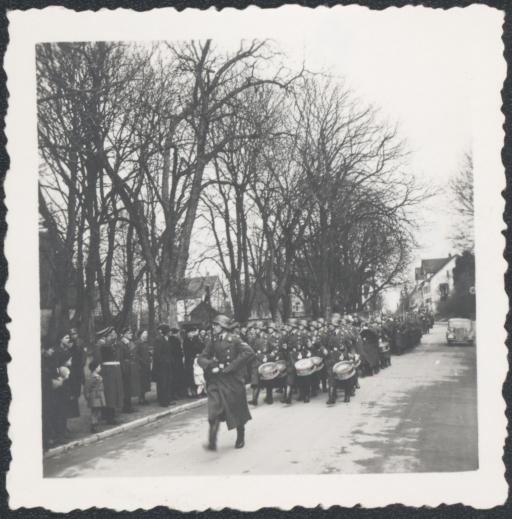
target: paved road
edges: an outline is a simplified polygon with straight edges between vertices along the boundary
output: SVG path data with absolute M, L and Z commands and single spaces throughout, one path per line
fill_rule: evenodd
M 444 326 L 436 325 L 432 333 L 423 337 L 421 345 L 401 356 L 392 356 L 392 365 L 375 376 L 361 379 L 361 388 L 349 404 L 339 402 L 333 408 L 325 405 L 326 396 L 322 394 L 307 404 L 295 402 L 290 407 L 279 403 L 269 406 L 263 404 L 252 410 L 253 419 L 247 426 L 246 449 L 234 450 L 234 433 L 221 428 L 218 453 L 209 453 L 200 447 L 206 441 L 207 423 L 203 407 L 75 450 L 45 461 L 45 477 L 88 477 L 238 474 L 306 474 L 461 471 L 477 469 L 476 358 L 474 347 L 444 345 Z

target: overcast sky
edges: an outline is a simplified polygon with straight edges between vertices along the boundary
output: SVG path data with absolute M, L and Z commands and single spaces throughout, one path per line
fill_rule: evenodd
M 446 187 L 448 179 L 460 166 L 464 152 L 471 151 L 471 112 L 468 86 L 473 74 L 478 74 L 478 66 L 474 63 L 470 50 L 478 36 L 472 17 L 463 10 L 390 9 L 380 12 L 357 9 L 348 9 L 313 17 L 309 26 L 305 27 L 302 16 L 296 23 L 291 18 L 284 37 L 274 38 L 289 58 L 290 64 L 298 66 L 304 60 L 308 69 L 316 71 L 323 70 L 344 78 L 345 83 L 362 102 L 374 105 L 391 124 L 398 124 L 399 133 L 410 151 L 409 165 L 411 174 L 441 189 L 441 193 L 423 207 L 424 227 L 417 237 L 421 247 L 414 258 L 443 257 L 454 251 L 449 239 L 451 217 Z
M 290 42 L 283 42 L 290 55 L 303 54 L 309 67 L 325 68 L 345 78 L 347 84 L 361 99 L 378 107 L 384 117 L 392 123 L 398 123 L 400 135 L 406 140 L 410 155 L 410 172 L 420 178 L 441 188 L 445 187 L 448 177 L 458 169 L 463 153 L 471 148 L 471 116 L 467 85 L 475 71 L 468 49 L 474 36 L 472 24 L 463 17 L 447 16 L 441 11 L 424 11 L 417 17 L 399 10 L 380 13 L 354 13 L 322 25 L 322 30 L 315 31 L 315 37 L 304 40 L 302 49 Z M 450 223 L 447 197 L 441 194 L 426 205 L 424 213 L 425 225 L 418 237 L 421 247 L 419 254 L 424 257 L 446 256 L 452 249 L 449 239 Z M 364 15 L 364 25 L 356 21 Z

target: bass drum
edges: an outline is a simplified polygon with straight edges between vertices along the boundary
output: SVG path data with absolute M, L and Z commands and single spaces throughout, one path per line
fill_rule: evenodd
M 312 358 L 304 358 L 306 359 L 301 359 L 295 362 L 295 366 L 296 372 L 298 376 L 309 376 L 315 372 L 315 365 L 311 359 Z
M 354 364 L 350 361 L 340 361 L 333 366 L 333 373 L 336 379 L 340 381 L 348 380 L 355 375 L 355 371 Z

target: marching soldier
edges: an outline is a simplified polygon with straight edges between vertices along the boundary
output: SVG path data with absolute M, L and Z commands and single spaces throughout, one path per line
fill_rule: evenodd
M 250 378 L 252 393 L 252 399 L 250 403 L 256 407 L 258 404 L 258 400 L 261 387 L 260 386 L 260 381 L 259 368 L 262 363 L 266 362 L 266 357 L 267 343 L 264 331 L 255 331 L 255 335 L 251 345 L 249 342 L 255 354 L 253 358 L 249 363 L 250 367 L 251 379 Z
M 282 402 L 290 405 L 292 402 L 292 395 L 296 380 L 296 376 L 295 363 L 298 357 L 299 343 L 297 325 L 297 321 L 294 319 L 289 319 L 288 323 L 290 328 L 290 330 L 281 343 L 281 350 L 280 355 L 286 362 L 286 383 L 285 390 L 283 394 Z
M 229 430 L 236 428 L 237 432 L 235 448 L 243 448 L 245 444 L 245 424 L 251 417 L 247 402 L 244 380 L 244 375 L 247 364 L 255 354 L 250 346 L 242 342 L 238 336 L 230 332 L 231 327 L 229 317 L 219 314 L 213 321 L 214 339 L 206 345 L 205 349 L 198 358 L 198 363 L 205 372 L 205 378 L 207 387 L 209 431 L 208 442 L 205 448 L 209 450 L 216 450 L 218 430 L 221 421 L 225 421 Z
M 307 322 L 302 320 L 300 323 L 298 343 L 298 350 L 295 356 L 295 363 L 300 360 L 310 359 L 313 355 L 312 348 L 312 342 L 306 330 Z M 297 374 L 296 380 L 299 391 L 299 400 L 309 404 L 310 401 L 314 379 L 314 372 L 308 373 L 313 370 L 306 368 L 304 373 Z

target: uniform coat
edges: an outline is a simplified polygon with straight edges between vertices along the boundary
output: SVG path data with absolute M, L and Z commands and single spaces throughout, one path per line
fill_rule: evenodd
M 119 346 L 121 357 L 121 368 L 123 377 L 124 391 L 125 399 L 130 399 L 132 397 L 140 395 L 140 372 L 137 345 L 132 341 L 127 341 L 121 340 Z
M 186 387 L 182 345 L 179 337 L 175 335 L 172 335 L 168 337 L 169 344 L 172 352 L 172 361 L 171 384 L 172 389 L 171 393 L 174 398 L 179 398 L 180 396 L 184 396 Z
M 249 368 L 250 376 L 250 381 L 251 387 L 256 388 L 259 386 L 260 381 L 259 372 L 258 370 L 262 363 L 267 362 L 267 341 L 261 337 L 256 337 L 253 342 L 253 348 L 254 354 L 252 358 L 248 364 Z
M 243 426 L 251 417 L 248 406 L 244 381 L 247 364 L 254 356 L 254 352 L 250 346 L 242 342 L 238 336 L 227 333 L 222 333 L 212 342 L 207 344 L 204 351 L 198 358 L 198 363 L 205 371 L 208 400 L 208 415 L 210 423 L 216 420 L 226 421 L 228 429 L 232 429 Z M 222 370 L 217 374 L 213 374 L 211 370 L 218 365 Z
M 85 350 L 82 342 L 79 338 L 71 347 L 71 358 L 70 373 L 68 383 L 69 399 L 67 403 L 67 418 L 75 418 L 80 416 L 79 409 L 78 400 L 81 394 L 83 385 L 85 380 L 84 374 L 85 358 Z
M 137 347 L 137 355 L 140 373 L 140 394 L 142 395 L 151 390 L 151 353 L 148 341 L 143 341 L 139 339 L 136 343 Z
M 361 340 L 357 344 L 357 350 L 364 362 L 368 365 L 370 370 L 374 370 L 378 368 L 380 363 L 378 343 L 379 343 L 378 333 L 371 329 L 366 329 L 361 331 Z
M 286 361 L 287 370 L 286 375 L 286 382 L 288 386 L 292 386 L 295 384 L 296 378 L 295 362 L 296 362 L 298 353 L 299 345 L 299 337 L 295 334 L 290 334 L 281 342 L 282 356 Z
M 153 379 L 155 380 L 157 387 L 157 398 L 160 405 L 169 405 L 172 399 L 172 387 L 171 383 L 172 379 L 173 359 L 173 353 L 172 348 L 167 338 L 161 336 L 156 339 L 155 344 L 153 362 Z
M 102 365 L 101 369 L 104 386 L 104 390 L 106 403 L 105 407 L 117 410 L 122 409 L 124 398 L 123 383 L 118 349 L 114 341 L 106 341 L 102 340 L 98 349 L 100 354 Z

